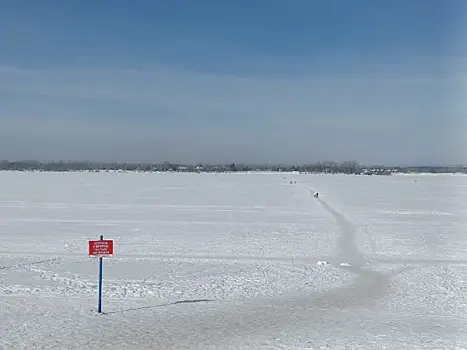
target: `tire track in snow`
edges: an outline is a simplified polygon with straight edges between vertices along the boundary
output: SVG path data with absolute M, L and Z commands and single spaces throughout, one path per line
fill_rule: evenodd
M 389 277 L 395 273 L 386 274 L 372 270 L 367 268 L 363 268 L 365 261 L 363 254 L 358 250 L 357 239 L 357 230 L 356 226 L 328 204 L 318 197 L 317 200 L 328 213 L 331 214 L 336 221 L 340 229 L 340 234 L 337 242 L 339 267 L 349 271 L 357 275 L 353 285 L 349 287 L 349 292 L 353 299 L 363 299 L 367 300 L 380 298 L 384 296 L 389 288 Z M 349 263 L 351 266 L 342 266 L 341 263 Z
M 17 269 L 26 268 L 31 266 L 53 262 L 61 260 L 60 256 L 55 258 L 53 258 L 45 260 L 36 261 L 25 263 L 15 264 L 0 266 L 0 270 L 6 270 Z
M 357 229 L 354 224 L 347 220 L 343 215 L 339 213 L 325 202 L 321 199 L 318 198 L 317 201 L 323 206 L 325 210 L 333 216 L 337 223 L 340 229 L 341 233 L 338 238 L 337 244 L 338 252 L 338 258 L 343 262 L 352 262 L 352 267 L 360 267 L 364 264 L 364 260 L 363 255 L 359 252 L 357 244 L 357 240 L 356 235 Z
M 170 261 L 174 260 L 178 262 L 201 262 L 214 261 L 218 262 L 231 261 L 261 262 L 265 261 L 284 262 L 291 262 L 291 256 L 267 256 L 229 255 L 191 254 L 161 254 L 119 253 L 118 257 L 114 257 L 113 261 L 119 262 L 128 260 L 133 261 Z M 368 256 L 367 261 L 372 263 L 393 264 L 403 264 L 440 265 L 467 265 L 467 260 L 453 259 L 434 259 L 411 257 L 412 258 L 396 257 L 380 257 L 373 254 Z M 83 264 L 88 262 L 82 260 L 82 256 L 87 256 L 85 252 L 69 252 L 65 253 L 59 252 L 41 252 L 37 251 L 33 253 L 36 256 L 48 256 L 60 254 L 61 257 L 55 259 L 74 258 L 78 258 L 75 260 L 70 260 L 74 263 L 79 264 Z M 317 261 L 330 261 L 335 257 L 324 255 L 310 255 L 306 256 L 294 257 L 295 262 L 313 264 Z M 0 250 L 0 254 L 6 255 L 10 257 L 23 256 L 31 256 L 30 252 Z M 0 270 L 19 267 L 19 265 L 0 265 Z M 33 262 L 36 264 L 50 262 L 48 260 L 44 261 Z

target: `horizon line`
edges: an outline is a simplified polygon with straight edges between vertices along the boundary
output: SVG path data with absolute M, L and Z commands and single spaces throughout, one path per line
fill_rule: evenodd
M 52 164 L 62 163 L 67 164 L 73 164 L 84 163 L 96 165 L 99 164 L 117 164 L 121 165 L 125 164 L 140 165 L 161 165 L 168 164 L 172 165 L 191 166 L 207 165 L 212 166 L 223 166 L 232 164 L 250 166 L 264 166 L 268 167 L 273 166 L 285 166 L 292 167 L 333 163 L 341 166 L 347 163 L 353 163 L 361 167 L 399 167 L 404 168 L 417 167 L 421 168 L 448 167 L 467 167 L 467 163 L 462 164 L 388 164 L 382 163 L 366 164 L 353 160 L 340 161 L 330 160 L 323 160 L 312 162 L 288 163 L 283 163 L 273 162 L 275 163 L 264 162 L 260 163 L 250 162 L 201 162 L 190 163 L 165 161 L 161 162 L 135 161 L 110 161 L 68 160 L 51 160 L 43 161 L 32 159 L 18 159 L 14 160 L 8 159 L 0 159 L 0 163 L 29 163 Z

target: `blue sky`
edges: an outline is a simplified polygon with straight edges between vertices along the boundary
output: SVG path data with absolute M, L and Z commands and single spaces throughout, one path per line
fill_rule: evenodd
M 467 4 L 461 0 L 318 0 L 250 0 L 92 1 L 39 1 L 11 0 L 0 3 L 0 159 L 35 159 L 199 162 L 296 163 L 324 160 L 356 160 L 363 163 L 467 163 L 466 119 L 467 56 L 464 17 Z

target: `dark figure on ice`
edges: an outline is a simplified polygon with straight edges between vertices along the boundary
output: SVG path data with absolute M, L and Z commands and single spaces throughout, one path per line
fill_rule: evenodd
M 320 197 L 319 196 L 319 193 L 315 193 L 314 196 L 316 198 Z

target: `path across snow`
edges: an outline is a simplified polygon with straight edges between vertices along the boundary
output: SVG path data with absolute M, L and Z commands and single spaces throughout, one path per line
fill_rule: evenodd
M 0 330 L 0 346 L 7 348 L 162 348 L 167 349 L 256 348 L 399 348 L 460 348 L 467 340 L 465 328 L 467 307 L 465 291 L 467 254 L 455 249 L 467 240 L 454 228 L 465 223 L 466 208 L 458 195 L 467 184 L 465 179 L 424 178 L 415 184 L 409 177 L 369 177 L 313 176 L 293 174 L 96 174 L 0 173 Z M 104 262 L 104 315 L 96 315 L 97 261 L 87 257 L 87 240 L 96 238 L 100 234 L 115 241 L 116 256 Z M 455 203 L 450 207 L 433 203 L 440 193 L 433 193 L 429 209 L 422 198 L 416 203 L 407 188 L 426 198 L 432 185 L 443 186 L 444 199 Z M 393 198 L 392 193 L 383 198 L 387 187 L 404 189 L 408 198 Z M 450 231 L 423 236 L 422 231 L 449 224 Z M 370 187 L 374 198 L 357 199 L 356 193 L 366 193 Z M 412 220 L 404 222 L 399 212 L 410 212 Z M 429 225 L 420 220 L 415 230 L 410 225 L 422 215 Z M 310 195 L 315 189 L 322 194 L 318 200 Z

